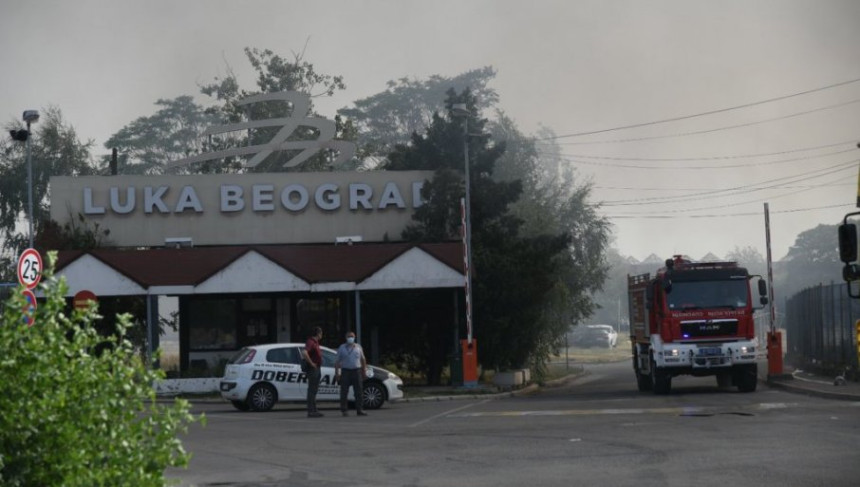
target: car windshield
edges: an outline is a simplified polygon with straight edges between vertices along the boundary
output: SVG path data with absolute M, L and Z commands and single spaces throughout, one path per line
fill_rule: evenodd
M 672 310 L 726 308 L 736 309 L 747 306 L 747 279 L 735 279 L 733 280 L 705 281 L 673 281 L 671 290 L 667 296 L 668 307 Z

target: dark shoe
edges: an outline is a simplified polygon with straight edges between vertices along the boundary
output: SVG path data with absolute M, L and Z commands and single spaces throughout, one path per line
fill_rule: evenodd
M 324 416 L 322 413 L 318 412 L 309 412 L 308 415 L 308 417 L 315 418 Z
M 348 412 L 346 411 L 342 411 L 342 416 L 346 417 L 348 416 Z
M 367 416 L 367 413 L 366 413 L 362 411 L 358 411 L 357 414 L 357 416 Z

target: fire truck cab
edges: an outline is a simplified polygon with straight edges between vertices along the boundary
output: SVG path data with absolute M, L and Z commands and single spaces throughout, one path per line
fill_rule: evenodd
M 752 278 L 758 277 L 759 302 L 763 305 L 767 303 L 765 283 L 761 276 L 750 276 L 747 270 L 734 262 L 694 262 L 677 256 L 666 261 L 666 266 L 658 270 L 654 279 L 648 274 L 628 276 L 629 313 L 634 370 L 639 391 L 651 390 L 658 394 L 669 394 L 672 378 L 679 375 L 716 376 L 719 387 L 737 386 L 740 391 L 751 392 L 756 389 L 757 381 L 756 353 L 759 347 L 755 329 L 753 305 L 749 282 Z

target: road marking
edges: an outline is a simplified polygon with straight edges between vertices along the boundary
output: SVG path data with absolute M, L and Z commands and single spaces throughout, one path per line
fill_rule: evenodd
M 447 411 L 433 416 L 425 419 L 416 423 L 411 424 L 409 427 L 416 427 L 427 423 L 438 418 L 443 417 L 452 417 L 452 414 L 477 405 L 481 405 L 491 401 L 488 399 L 477 403 L 468 404 L 464 406 Z
M 776 409 L 785 409 L 793 406 L 797 406 L 797 403 L 761 403 L 758 407 L 765 410 Z
M 645 415 L 672 414 L 682 416 L 714 415 L 721 414 L 732 414 L 747 415 L 738 412 L 738 410 L 770 410 L 785 409 L 796 407 L 799 403 L 761 403 L 729 408 L 699 407 L 692 406 L 686 407 L 640 408 L 613 408 L 591 409 L 547 410 L 523 411 L 496 411 L 456 413 L 456 410 L 448 413 L 447 418 L 498 417 L 529 417 L 607 415 Z M 443 412 L 439 417 L 447 414 Z
M 571 410 L 516 411 L 469 412 L 471 413 L 450 414 L 446 417 L 455 418 L 480 417 L 514 417 L 537 416 L 573 416 L 596 415 L 622 415 L 627 414 L 631 415 L 646 414 L 687 414 L 704 411 L 700 408 L 632 408 L 630 409 L 593 409 Z

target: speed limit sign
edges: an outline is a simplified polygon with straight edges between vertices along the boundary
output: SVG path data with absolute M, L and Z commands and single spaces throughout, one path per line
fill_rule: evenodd
M 21 255 L 18 262 L 17 270 L 17 274 L 19 282 L 28 289 L 32 289 L 36 287 L 41 279 L 42 267 L 42 259 L 38 251 L 32 248 L 27 248 Z

